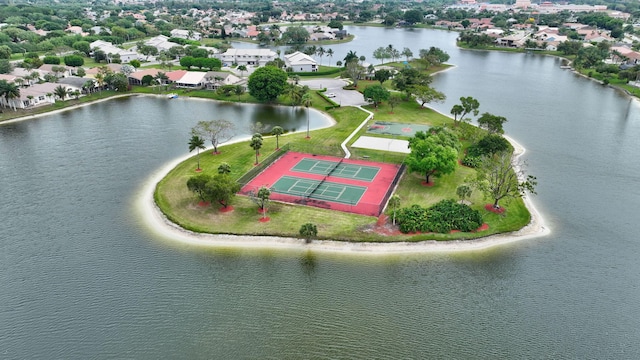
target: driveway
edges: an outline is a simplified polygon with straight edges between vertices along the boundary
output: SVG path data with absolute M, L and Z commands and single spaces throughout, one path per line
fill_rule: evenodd
M 342 106 L 352 106 L 365 105 L 369 104 L 364 99 L 362 94 L 355 90 L 345 90 L 341 88 L 348 84 L 346 81 L 339 79 L 323 79 L 303 80 L 299 81 L 299 84 L 309 86 L 310 89 L 318 90 L 327 87 L 327 93 L 333 93 L 336 95 L 332 100 Z

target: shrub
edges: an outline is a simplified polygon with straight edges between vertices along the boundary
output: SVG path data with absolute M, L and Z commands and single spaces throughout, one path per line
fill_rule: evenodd
M 472 209 L 467 205 L 458 203 L 453 200 L 442 200 L 428 209 L 417 205 L 400 209 L 396 216 L 400 231 L 404 233 L 417 232 L 427 232 L 448 233 L 452 230 L 459 230 L 465 232 L 473 231 L 477 229 L 482 225 L 483 221 L 481 214 L 476 210 Z
M 476 143 L 470 146 L 467 153 L 473 157 L 480 157 L 486 155 L 491 155 L 510 149 L 510 144 L 505 138 L 498 134 L 489 134 Z
M 477 168 L 481 163 L 481 158 L 476 156 L 475 156 L 468 155 L 464 157 L 462 161 L 462 165 L 473 168 Z
M 421 206 L 414 204 L 412 206 L 398 210 L 396 217 L 399 228 L 401 232 L 406 233 L 414 232 L 423 231 L 423 225 L 427 220 L 427 209 L 421 207 Z

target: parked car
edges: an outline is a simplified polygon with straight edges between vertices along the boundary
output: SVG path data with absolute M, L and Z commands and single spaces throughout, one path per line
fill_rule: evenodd
M 335 98 L 336 96 L 336 94 L 334 93 L 328 93 L 325 95 L 329 98 Z

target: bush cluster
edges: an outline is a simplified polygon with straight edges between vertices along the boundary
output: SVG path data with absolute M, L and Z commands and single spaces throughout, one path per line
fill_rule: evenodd
M 483 222 L 482 217 L 479 211 L 472 209 L 467 205 L 458 203 L 453 200 L 443 200 L 428 208 L 424 208 L 418 205 L 413 205 L 407 208 L 401 208 L 396 216 L 400 231 L 404 233 L 417 232 L 425 232 L 448 233 L 453 230 L 459 230 L 465 232 L 473 231 L 479 228 Z

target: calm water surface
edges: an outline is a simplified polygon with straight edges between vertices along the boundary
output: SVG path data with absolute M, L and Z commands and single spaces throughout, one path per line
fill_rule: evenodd
M 230 358 L 564 358 L 569 359 L 640 358 L 640 273 L 637 205 L 640 201 L 640 162 L 637 157 L 640 134 L 640 104 L 612 90 L 559 69 L 559 60 L 533 55 L 461 51 L 454 47 L 455 33 L 441 32 L 350 28 L 359 37 L 354 43 L 335 46 L 336 53 L 350 47 L 370 58 L 374 48 L 391 43 L 398 48 L 409 46 L 414 52 L 434 45 L 447 50 L 456 68 L 437 76 L 433 84 L 449 96 L 446 102 L 435 106 L 446 114 L 461 95 L 478 97 L 482 110 L 507 117 L 506 132 L 525 146 L 529 171 L 540 179 L 536 201 L 553 233 L 545 237 L 471 253 L 361 257 L 269 251 L 204 250 L 167 242 L 147 232 L 132 202 L 151 173 L 187 151 L 188 130 L 197 120 L 226 117 L 247 122 L 278 116 L 240 108 L 215 106 L 210 102 L 145 98 L 121 99 L 29 121 L 0 126 L 0 277 L 0 358 L 136 358 Z M 296 121 L 282 117 L 283 127 L 298 128 L 305 125 L 304 113 Z M 314 126 L 321 125 L 322 117 L 313 118 Z M 366 41 L 365 34 L 380 41 Z

